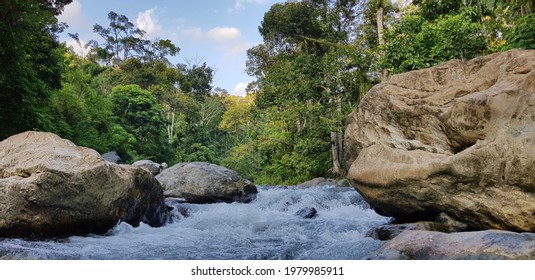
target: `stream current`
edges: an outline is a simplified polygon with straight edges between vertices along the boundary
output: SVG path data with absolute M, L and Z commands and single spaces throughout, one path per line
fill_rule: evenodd
M 169 205 L 175 206 L 175 220 L 159 229 L 143 224 L 135 228 L 125 223 L 120 223 L 105 235 L 74 236 L 69 238 L 48 240 L 0 239 L 0 259 L 16 259 L 47 260 L 51 259 L 144 260 L 152 259 L 189 260 L 264 260 L 271 259 L 280 260 L 299 259 L 312 260 L 365 259 L 382 245 L 382 242 L 364 236 L 371 228 L 389 222 L 388 218 L 377 215 L 354 189 L 330 186 L 305 188 L 289 187 L 258 187 L 258 194 L 256 200 L 248 204 L 235 203 L 229 204 L 221 203 L 200 205 L 183 203 L 178 201 L 168 201 Z M 310 220 L 294 215 L 298 210 L 313 206 L 317 211 L 317 215 Z M 187 218 L 178 213 L 179 208 L 187 209 Z

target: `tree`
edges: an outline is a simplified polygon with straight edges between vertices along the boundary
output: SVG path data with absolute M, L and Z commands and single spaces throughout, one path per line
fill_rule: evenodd
M 422 6 L 414 13 L 404 14 L 398 22 L 394 24 L 392 28 L 385 33 L 386 43 L 384 47 L 384 56 L 379 62 L 381 67 L 388 68 L 391 74 L 426 68 L 451 59 L 469 59 L 482 54 L 488 49 L 486 33 L 478 15 L 474 17 L 471 9 L 461 8 L 457 14 L 439 14 L 444 12 L 451 13 L 446 7 L 453 7 L 458 1 L 442 1 L 438 4 L 423 0 Z
M 357 103 L 361 93 L 362 85 L 371 83 L 366 74 L 369 70 L 370 58 L 353 43 L 351 35 L 355 32 L 351 21 L 355 19 L 354 13 L 358 8 L 358 1 L 317 1 L 289 2 L 274 5 L 265 15 L 259 29 L 264 40 L 262 44 L 248 50 L 247 72 L 256 76 L 257 80 L 252 83 L 256 93 L 255 107 L 251 112 L 255 115 L 256 129 L 253 144 L 243 143 L 240 150 L 260 155 L 263 171 L 256 177 L 261 182 L 270 178 L 272 183 L 293 183 L 313 177 L 326 176 L 330 167 L 339 165 L 340 144 L 334 145 L 335 153 L 332 153 L 331 140 L 331 132 L 335 132 L 337 139 L 341 139 L 341 132 L 349 106 Z M 342 165 L 332 173 L 343 174 Z M 238 166 L 237 161 L 229 161 Z
M 377 34 L 379 47 L 383 47 L 385 45 L 384 36 L 384 22 L 383 20 L 385 7 L 388 7 L 392 5 L 392 2 L 389 0 L 374 0 L 370 1 L 372 5 L 374 5 L 377 10 L 376 14 Z M 386 78 L 388 74 L 388 70 L 385 68 L 383 68 L 381 76 L 381 80 L 387 79 Z
M 95 41 L 90 42 L 97 53 L 101 52 L 107 54 L 101 58 L 111 58 L 111 64 L 118 66 L 120 62 L 127 59 L 135 52 L 140 52 L 143 47 L 143 42 L 141 38 L 146 33 L 133 25 L 125 15 L 119 15 L 112 11 L 108 13 L 108 18 L 110 22 L 108 29 L 98 24 L 94 24 L 93 31 L 99 35 L 104 39 L 104 43 L 100 45 Z
M 144 158 L 150 158 L 156 161 L 164 161 L 169 157 L 168 152 L 166 129 L 166 122 L 163 109 L 151 92 L 142 89 L 136 85 L 127 85 L 123 86 L 117 86 L 113 88 L 110 96 L 112 103 L 112 112 L 118 119 L 118 124 L 135 137 L 136 141 L 135 149 L 139 155 Z M 124 157 L 129 155 L 120 155 Z
M 50 126 L 46 111 L 50 95 L 52 91 L 61 87 L 62 55 L 64 50 L 57 41 L 56 34 L 61 31 L 64 25 L 58 24 L 55 16 L 61 12 L 64 6 L 71 2 L 70 0 L 29 1 L 5 0 L 0 2 L 0 33 L 3 37 L 0 41 L 0 97 L 0 124 L 0 140 L 25 130 L 46 129 Z
M 213 77 L 214 71 L 211 67 L 207 66 L 206 62 L 202 62 L 192 63 L 188 62 L 185 64 L 180 64 L 177 66 L 178 70 L 181 74 L 179 78 L 179 86 L 182 91 L 191 95 L 200 100 L 204 99 L 205 97 L 209 95 L 212 89 L 211 85 Z
M 159 61 L 168 62 L 166 56 L 175 56 L 181 50 L 168 40 L 157 40 L 152 42 L 143 38 L 146 32 L 138 28 L 125 16 L 112 11 L 108 13 L 108 18 L 110 22 L 108 27 L 106 28 L 98 24 L 94 25 L 93 30 L 104 39 L 104 42 L 99 44 L 97 41 L 93 40 L 89 42 L 93 50 L 93 57 L 97 60 L 104 62 L 102 63 L 118 66 L 124 61 L 134 57 L 146 61 Z

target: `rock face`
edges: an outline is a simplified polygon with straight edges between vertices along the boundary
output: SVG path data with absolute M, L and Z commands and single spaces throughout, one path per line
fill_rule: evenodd
M 348 179 L 378 213 L 404 220 L 434 219 L 441 211 L 475 229 L 503 229 L 517 231 L 535 231 L 535 132 L 535 50 L 513 50 L 507 52 L 481 57 L 465 62 L 455 60 L 432 68 L 396 75 L 372 88 L 356 110 L 349 116 L 345 139 L 349 170 Z
M 122 220 L 134 226 L 144 222 L 152 226 L 160 226 L 165 223 L 167 210 L 164 202 L 163 189 L 151 174 L 145 170 L 107 162 L 94 150 L 78 146 L 51 133 L 35 132 L 24 132 L 0 142 L 0 236 L 41 237 L 80 235 L 91 233 L 104 233 Z
M 194 203 L 240 202 L 251 202 L 256 196 L 257 188 L 248 181 L 240 177 L 235 171 L 213 164 L 201 162 L 191 162 L 189 163 L 180 163 L 162 171 L 156 178 L 165 189 L 164 193 L 166 197 L 177 197 L 184 198 L 187 202 Z
M 423 260 L 444 260 L 477 259 L 482 260 L 505 259 L 530 260 L 535 259 L 535 234 L 531 233 L 518 233 L 496 230 L 492 230 L 473 232 L 451 233 L 432 232 L 415 230 L 407 230 L 388 242 L 372 256 L 372 259 L 379 259 L 402 260 L 412 259 Z

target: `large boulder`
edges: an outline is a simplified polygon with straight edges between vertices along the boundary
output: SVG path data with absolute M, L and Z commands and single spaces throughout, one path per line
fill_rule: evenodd
M 454 60 L 432 68 L 395 75 L 384 82 L 373 87 L 353 113 L 349 116 L 345 139 L 349 170 L 348 177 L 352 184 L 379 214 L 395 217 L 401 221 L 409 221 L 435 218 L 438 213 L 443 212 L 475 229 L 503 229 L 517 231 L 535 231 L 535 132 L 535 50 L 513 50 L 507 52 L 480 57 L 469 61 Z
M 177 197 L 184 198 L 187 202 L 194 203 L 240 202 L 251 202 L 256 196 L 257 190 L 255 185 L 240 177 L 235 171 L 213 164 L 202 162 L 191 162 L 187 163 L 180 163 L 162 171 L 156 178 L 165 189 L 164 193 L 166 197 Z
M 494 230 L 471 232 L 451 233 L 433 232 L 417 230 L 408 230 L 403 232 L 393 239 L 385 243 L 386 244 L 371 256 L 371 259 L 405 260 L 409 259 L 424 260 L 465 260 L 469 259 L 490 260 L 496 260 L 513 259 L 520 260 L 535 259 L 535 234 L 531 233 L 515 233 L 506 231 Z
M 80 147 L 51 133 L 35 132 L 24 132 L 0 142 L 0 236 L 41 237 L 80 235 L 91 233 L 104 233 L 121 221 L 137 226 L 141 221 L 153 226 L 161 226 L 166 220 L 167 209 L 164 203 L 163 189 L 150 173 L 140 168 L 114 164 L 106 161 L 95 151 L 88 148 Z

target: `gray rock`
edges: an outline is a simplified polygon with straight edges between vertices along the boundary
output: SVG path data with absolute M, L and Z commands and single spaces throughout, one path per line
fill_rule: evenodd
M 393 224 L 383 225 L 379 226 L 369 231 L 366 235 L 367 237 L 371 237 L 378 240 L 390 240 L 407 230 L 422 230 L 426 231 L 451 232 L 455 232 L 456 230 L 445 225 L 439 223 L 429 222 L 418 222 L 416 223 Z
M 386 242 L 384 246 L 374 253 L 371 259 L 405 260 L 409 259 L 424 260 L 461 260 L 472 259 L 487 260 L 502 259 L 531 260 L 535 259 L 535 234 L 531 233 L 519 233 L 497 230 L 492 230 L 472 232 L 446 233 L 415 230 L 408 230 L 401 233 L 390 241 Z
M 167 219 L 167 210 L 164 202 L 163 189 L 153 176 L 145 170 L 124 165 L 113 164 L 106 161 L 94 150 L 82 147 L 78 147 L 71 142 L 51 133 L 35 132 L 24 132 L 0 142 L 0 237 L 14 236 L 19 237 L 45 237 L 79 235 L 91 233 L 105 233 L 121 220 L 137 227 L 141 221 L 155 227 L 163 225 Z
M 141 167 L 146 169 L 154 175 L 156 175 L 160 173 L 161 169 L 161 165 L 150 160 L 140 160 L 133 163 L 132 166 Z
M 300 187 L 307 187 L 326 186 L 345 187 L 349 187 L 351 186 L 348 180 L 344 179 L 337 181 L 336 180 L 322 177 L 318 177 L 302 183 L 295 186 Z
M 115 152 L 117 151 L 111 151 L 104 154 L 102 154 L 102 158 L 107 161 L 118 164 L 123 164 L 123 162 L 119 155 Z
M 192 203 L 243 202 L 247 203 L 255 199 L 257 191 L 256 186 L 239 176 L 235 171 L 213 164 L 202 162 L 192 162 L 188 163 L 180 163 L 162 171 L 156 178 L 165 189 L 164 195 L 168 197 L 176 197 L 183 198 L 188 202 Z
M 302 183 L 297 185 L 297 187 L 307 187 L 326 186 L 332 186 L 336 185 L 336 181 L 334 180 L 321 177 L 318 177 Z
M 452 232 L 465 230 L 468 227 L 466 223 L 464 223 L 457 221 L 446 214 L 444 213 L 440 213 L 435 220 L 435 222 L 443 225 L 447 227 L 449 231 L 443 231 L 446 232 Z

